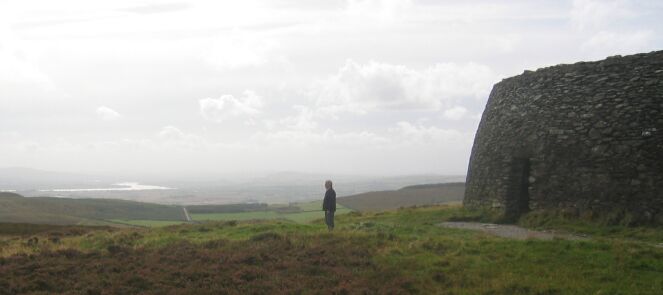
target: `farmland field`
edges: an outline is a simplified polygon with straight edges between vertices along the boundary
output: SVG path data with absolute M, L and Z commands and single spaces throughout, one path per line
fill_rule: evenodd
M 109 220 L 165 220 L 178 221 L 184 219 L 182 208 L 178 206 L 120 200 L 102 199 L 81 199 L 46 197 L 24 197 L 18 194 L 0 192 L 0 222 L 25 223 L 58 224 L 113 225 Z
M 131 220 L 115 219 L 111 219 L 113 220 L 108 220 L 110 221 L 117 224 L 121 224 L 134 226 L 151 227 L 157 227 L 173 225 L 185 223 L 187 221 L 180 221 L 158 220 Z
M 192 219 L 195 221 L 211 221 L 218 220 L 222 221 L 235 220 L 241 221 L 246 220 L 269 219 L 284 219 L 302 223 L 324 218 L 324 213 L 321 209 L 321 201 L 314 201 L 310 202 L 292 204 L 299 209 L 299 212 L 295 211 L 291 212 L 282 212 L 278 211 L 279 205 L 270 206 L 271 210 L 265 211 L 240 212 L 230 213 L 217 213 L 191 214 Z M 337 203 L 337 208 L 336 215 L 341 215 L 351 212 L 351 210 Z
M 183 206 L 145 203 L 121 200 L 56 198 L 50 197 L 23 197 L 17 193 L 0 193 L 0 222 L 77 225 L 158 227 L 179 224 L 185 222 Z M 465 188 L 463 183 L 450 183 L 413 186 L 394 191 L 372 192 L 351 196 L 337 198 L 337 215 L 342 215 L 356 210 L 365 211 L 377 211 L 417 205 L 427 205 L 455 201 Z M 287 204 L 248 203 L 201 205 L 185 206 L 193 221 L 214 221 L 272 219 L 282 219 L 303 223 L 323 218 L 325 213 L 321 210 L 322 199 L 321 200 Z
M 465 187 L 465 183 L 441 183 L 437 184 L 419 185 L 404 187 L 398 190 L 384 191 L 373 191 L 345 197 L 339 197 L 336 202 L 354 210 L 363 211 L 377 211 L 397 209 L 401 207 L 405 207 L 449 203 L 458 202 L 462 201 L 464 195 Z

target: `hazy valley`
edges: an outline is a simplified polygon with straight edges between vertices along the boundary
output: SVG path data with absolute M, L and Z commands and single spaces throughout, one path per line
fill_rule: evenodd
M 192 176 L 163 176 L 143 175 L 129 176 L 129 179 L 119 176 L 91 175 L 44 171 L 25 168 L 0 168 L 0 190 L 15 192 L 27 197 L 45 196 L 50 197 L 85 198 L 99 198 L 118 199 L 165 204 L 220 204 L 254 202 L 271 203 L 288 203 L 314 200 L 319 199 L 324 191 L 322 184 L 325 179 L 332 177 L 339 184 L 337 190 L 339 196 L 347 196 L 372 191 L 395 190 L 407 185 L 464 181 L 465 176 L 425 175 L 383 176 L 360 176 L 346 175 L 326 176 L 314 174 L 291 172 L 240 174 L 228 174 Z M 134 185 L 134 190 L 129 186 L 117 185 L 129 182 Z

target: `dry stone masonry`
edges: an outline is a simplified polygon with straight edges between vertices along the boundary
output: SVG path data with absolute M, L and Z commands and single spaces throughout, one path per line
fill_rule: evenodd
M 472 150 L 467 178 L 464 205 L 470 208 L 490 208 L 500 210 L 506 217 L 516 217 L 529 210 L 544 209 L 561 209 L 576 212 L 611 212 L 622 211 L 644 222 L 663 222 L 663 51 L 642 54 L 610 57 L 601 61 L 552 66 L 502 80 L 493 87 L 480 123 Z

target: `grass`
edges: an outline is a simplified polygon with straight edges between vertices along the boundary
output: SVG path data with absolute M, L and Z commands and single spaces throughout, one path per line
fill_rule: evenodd
M 542 210 L 529 213 L 520 219 L 518 223 L 523 226 L 536 229 L 553 229 L 573 233 L 579 233 L 589 235 L 596 238 L 604 238 L 645 241 L 655 243 L 663 243 L 663 231 L 660 226 L 653 225 L 635 226 L 626 222 L 624 216 L 613 217 L 618 214 L 608 215 L 604 214 L 595 216 L 570 216 L 561 211 Z
M 182 207 L 120 200 L 98 199 L 80 199 L 41 197 L 33 197 L 27 198 L 14 193 L 0 192 L 0 223 L 20 223 L 74 225 L 158 227 L 184 223 L 184 216 Z M 299 222 L 307 222 L 321 218 L 325 215 L 321 210 L 321 201 L 283 205 L 270 205 L 259 203 L 216 205 L 202 205 L 186 206 L 192 218 L 196 221 L 274 219 L 284 219 Z M 352 211 L 339 204 L 337 214 L 344 214 Z
M 311 201 L 313 202 L 298 203 L 293 206 L 300 209 L 297 211 L 287 211 L 279 210 L 278 206 L 270 207 L 274 210 L 264 211 L 238 212 L 230 213 L 217 213 L 191 214 L 192 219 L 195 221 L 227 221 L 231 220 L 246 221 L 246 220 L 283 219 L 301 223 L 310 222 L 319 219 L 324 218 L 324 213 L 321 209 L 321 201 Z M 346 214 L 353 211 L 337 203 L 337 208 L 336 215 Z
M 278 219 L 282 215 L 274 211 L 255 211 L 253 212 L 246 212 L 224 213 L 213 213 L 195 214 L 191 214 L 191 218 L 196 221 L 209 221 L 218 220 L 222 221 L 227 220 L 237 220 L 244 221 L 242 220 L 265 219 Z
M 397 209 L 403 207 L 418 206 L 462 201 L 464 195 L 465 187 L 465 183 L 443 183 L 437 184 L 418 185 L 405 187 L 398 190 L 368 192 L 350 196 L 337 198 L 337 203 L 344 205 L 345 207 L 360 211 L 380 211 Z
M 182 208 L 178 206 L 164 205 L 123 200 L 99 199 L 82 199 L 47 197 L 25 197 L 12 193 L 0 193 L 0 222 L 56 224 L 67 225 L 75 224 L 98 225 L 109 225 L 104 220 L 114 219 L 139 220 L 169 220 L 176 221 L 184 219 Z
M 297 203 L 294 205 L 298 207 L 303 211 L 313 211 L 317 210 L 321 212 L 322 212 L 322 202 L 321 200 L 319 201 L 313 201 L 307 202 Z M 346 208 L 341 205 L 337 203 L 337 209 L 336 210 Z
M 240 203 L 238 204 L 234 204 L 204 205 L 190 205 L 186 206 L 189 213 L 199 214 L 200 213 L 224 213 L 237 212 L 260 211 L 264 211 L 268 209 L 269 205 L 264 203 Z
M 108 220 L 114 223 L 128 225 L 132 226 L 149 227 L 160 227 L 180 224 L 185 223 L 187 222 L 185 221 L 179 221 L 157 220 L 134 220 L 128 219 L 130 220 L 120 219 L 111 219 L 113 220 Z
M 0 293 L 55 293 L 64 291 L 89 294 L 164 293 L 211 294 L 224 293 L 282 293 L 455 294 L 659 294 L 663 287 L 663 250 L 650 244 L 618 239 L 595 239 L 587 241 L 554 240 L 550 241 L 529 240 L 525 241 L 508 240 L 478 232 L 435 226 L 442 221 L 478 218 L 477 213 L 453 206 L 432 206 L 375 213 L 352 212 L 338 216 L 336 231 L 328 234 L 321 219 L 306 224 L 287 220 L 215 221 L 198 224 L 185 224 L 154 228 L 100 229 L 63 236 L 57 243 L 49 241 L 52 232 L 37 232 L 39 244 L 28 244 L 29 237 L 3 236 L 0 242 Z M 659 235 L 663 229 L 652 228 Z

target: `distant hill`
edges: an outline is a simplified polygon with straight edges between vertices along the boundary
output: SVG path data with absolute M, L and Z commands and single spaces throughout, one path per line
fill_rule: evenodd
M 47 197 L 24 197 L 14 193 L 0 192 L 0 222 L 19 223 L 64 224 L 79 224 L 102 225 L 109 224 L 111 219 L 134 219 L 165 220 L 184 220 L 182 208 L 178 206 L 163 205 L 122 200 L 100 199 L 78 199 Z
M 377 211 L 393 209 L 404 207 L 445 203 L 462 201 L 465 190 L 465 183 L 460 183 L 449 183 L 429 184 L 409 186 L 393 191 L 382 191 L 370 192 L 344 197 L 337 198 L 337 202 L 342 205 L 351 209 L 361 211 Z
M 269 205 L 265 203 L 243 203 L 239 204 L 233 204 L 211 205 L 191 205 L 186 207 L 189 213 L 196 214 L 221 213 L 233 213 L 246 212 L 265 211 L 269 210 Z

